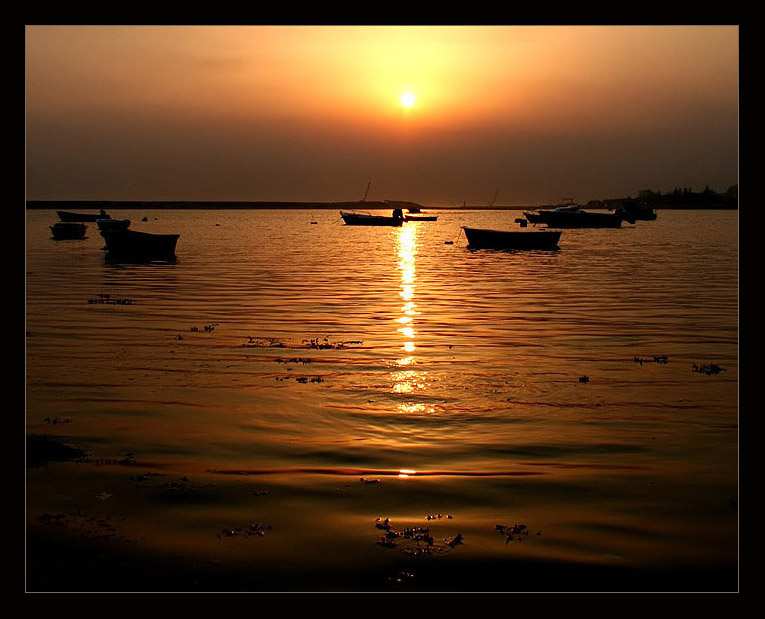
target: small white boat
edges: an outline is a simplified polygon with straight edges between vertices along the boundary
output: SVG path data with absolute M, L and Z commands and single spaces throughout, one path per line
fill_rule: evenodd
M 391 216 L 376 215 L 339 211 L 346 225 L 381 226 L 401 226 L 405 220 L 401 209 L 395 209 Z

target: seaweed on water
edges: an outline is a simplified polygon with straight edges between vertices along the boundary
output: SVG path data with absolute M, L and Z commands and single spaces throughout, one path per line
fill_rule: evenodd
M 262 348 L 266 347 L 275 348 L 286 348 L 285 344 L 277 338 L 271 338 L 259 339 L 248 336 L 248 341 L 241 345 L 244 348 Z
M 714 363 L 710 363 L 703 365 L 693 364 L 693 372 L 703 374 L 709 376 L 717 374 L 725 370 L 726 369 Z
M 121 305 L 129 305 L 135 303 L 135 301 L 130 299 L 124 298 L 112 298 L 110 294 L 98 294 L 97 297 L 88 299 L 87 302 L 89 304 L 98 304 Z
M 495 524 L 495 530 L 496 532 L 506 537 L 505 544 L 507 544 L 513 541 L 520 542 L 527 538 L 530 534 L 529 528 L 524 524 L 519 524 L 507 525 Z M 541 532 L 537 531 L 536 535 L 540 536 Z
M 667 364 L 669 360 L 667 355 L 660 355 L 658 356 L 653 356 L 652 359 L 635 356 L 633 359 L 633 362 L 638 363 L 642 366 L 644 363 L 648 363 Z
M 236 537 L 241 537 L 248 538 L 265 536 L 267 530 L 271 529 L 270 525 L 266 526 L 259 522 L 255 522 L 243 527 L 224 527 L 218 535 L 218 539 Z
M 376 518 L 375 526 L 385 532 L 376 544 L 386 548 L 398 548 L 406 554 L 414 556 L 431 555 L 435 553 L 443 553 L 463 543 L 463 536 L 459 532 L 453 536 L 438 540 L 434 537 L 430 527 L 412 526 L 399 529 L 394 528 L 390 518 Z

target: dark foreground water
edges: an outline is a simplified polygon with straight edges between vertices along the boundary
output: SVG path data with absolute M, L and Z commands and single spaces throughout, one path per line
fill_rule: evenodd
M 468 251 L 460 226 L 511 228 L 520 212 L 438 212 L 438 222 L 407 223 L 401 228 L 344 227 L 337 211 L 115 211 L 112 217 L 133 219 L 133 229 L 180 234 L 176 263 L 117 264 L 106 261 L 95 223 L 83 241 L 53 241 L 49 229 L 58 217 L 48 210 L 26 212 L 26 430 L 34 448 L 27 453 L 28 590 L 445 590 L 464 591 L 737 590 L 738 568 L 738 213 L 733 211 L 660 211 L 658 220 L 609 230 L 566 230 L 557 252 Z M 714 363 L 718 373 L 699 372 Z

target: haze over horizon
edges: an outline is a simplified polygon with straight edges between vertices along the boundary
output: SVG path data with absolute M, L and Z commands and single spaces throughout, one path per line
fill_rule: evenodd
M 554 203 L 568 196 L 580 201 L 634 195 L 640 190 L 670 191 L 679 187 L 724 191 L 738 182 L 739 28 L 735 26 L 26 26 L 26 178 L 27 200 L 351 201 L 361 199 L 370 180 L 369 200 L 407 200 L 432 205 Z

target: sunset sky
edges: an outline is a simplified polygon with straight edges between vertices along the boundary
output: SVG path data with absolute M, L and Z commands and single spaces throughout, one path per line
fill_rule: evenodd
M 635 195 L 641 189 L 669 191 L 677 187 L 725 189 L 738 182 L 738 28 L 734 26 L 450 26 L 446 27 L 352 26 L 26 26 L 26 199 L 346 201 L 361 199 L 370 180 L 369 200 L 398 199 L 434 205 L 488 204 L 523 205 Z M 401 104 L 404 92 L 414 97 L 409 106 Z

